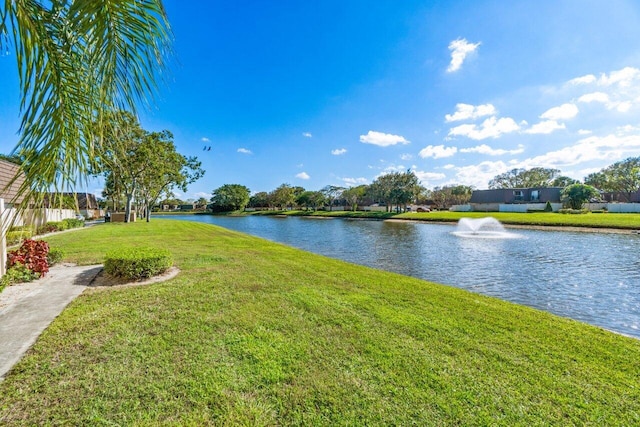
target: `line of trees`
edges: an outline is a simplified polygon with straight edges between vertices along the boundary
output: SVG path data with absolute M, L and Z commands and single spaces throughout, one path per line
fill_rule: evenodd
M 386 207 L 386 211 L 399 210 L 406 210 L 407 205 L 414 203 L 442 208 L 457 204 L 463 204 L 469 201 L 473 188 L 468 186 L 458 185 L 439 187 L 429 190 L 422 186 L 414 172 L 394 172 L 379 176 L 369 185 L 361 185 L 347 188 L 333 185 L 328 185 L 317 191 L 311 191 L 299 186 L 292 186 L 286 183 L 269 192 L 259 192 L 250 196 L 250 191 L 247 187 L 237 184 L 226 184 L 214 190 L 211 200 L 211 208 L 215 211 L 226 211 L 246 208 L 285 209 L 301 208 L 313 210 L 324 209 L 332 210 L 335 206 L 343 206 L 355 211 L 358 207 L 376 204 Z
M 395 172 L 381 175 L 370 184 L 346 188 L 340 186 L 328 185 L 317 191 L 311 191 L 299 186 L 283 184 L 270 192 L 261 192 L 251 195 L 247 187 L 237 184 L 228 184 L 214 190 L 211 207 L 219 212 L 246 208 L 291 209 L 295 207 L 314 210 L 321 209 L 332 209 L 337 206 L 344 206 L 356 211 L 359 206 L 366 206 L 375 204 L 386 206 L 387 211 L 406 209 L 407 204 L 429 205 L 439 209 L 468 203 L 474 190 L 472 186 L 454 184 L 428 189 L 422 186 L 414 172 L 409 170 L 405 172 Z M 640 157 L 633 157 L 616 163 L 586 177 L 583 183 L 578 180 L 563 175 L 559 169 L 538 167 L 529 169 L 517 168 L 495 176 L 489 183 L 489 189 L 561 187 L 565 189 L 562 194 L 565 202 L 572 207 L 579 206 L 586 201 L 600 198 L 600 191 L 617 193 L 627 201 L 631 201 L 631 195 L 640 189 Z

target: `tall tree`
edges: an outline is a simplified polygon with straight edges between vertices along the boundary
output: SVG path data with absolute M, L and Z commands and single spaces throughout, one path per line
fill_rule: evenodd
M 209 202 L 208 202 L 206 198 L 202 197 L 200 197 L 196 202 L 196 206 L 198 209 L 202 209 L 206 208 Z
M 284 183 L 270 193 L 271 198 L 273 205 L 280 207 L 282 209 L 292 206 L 295 201 L 295 189 L 288 184 Z
M 205 173 L 196 157 L 186 157 L 180 154 L 176 150 L 171 132 L 166 131 L 147 133 L 140 149 L 144 154 L 147 166 L 138 180 L 138 193 L 142 201 L 147 222 L 150 222 L 151 208 L 162 195 L 170 195 L 176 188 L 186 193 L 188 185 L 201 178 Z
M 591 199 L 599 199 L 600 195 L 597 189 L 589 185 L 577 183 L 568 186 L 563 189 L 561 193 L 562 200 L 570 205 L 571 208 L 576 210 L 581 209 L 585 202 L 587 202 Z
M 361 203 L 365 196 L 368 186 L 366 185 L 359 185 L 361 186 L 351 187 L 343 191 L 342 196 L 345 200 L 351 207 L 352 211 L 356 211 L 359 203 Z
M 144 172 L 148 167 L 147 158 L 152 155 L 151 150 L 144 143 L 146 134 L 139 124 L 136 118 L 129 112 L 122 111 L 108 115 L 108 119 L 95 125 L 100 128 L 100 137 L 97 142 L 96 156 L 93 160 L 94 173 L 102 175 L 116 183 L 126 197 L 125 212 L 125 222 L 129 222 L 132 204 L 137 189 Z
M 437 187 L 432 191 L 431 196 L 439 209 L 447 208 L 453 205 L 461 205 L 469 202 L 473 191 L 473 187 L 462 185 L 448 185 L 450 186 Z
M 602 171 L 596 172 L 590 174 L 585 177 L 584 182 L 585 184 L 590 185 L 596 188 L 604 191 L 608 191 L 607 175 Z
M 407 204 L 416 199 L 419 187 L 419 181 L 414 172 L 407 170 L 406 172 L 393 174 L 393 188 L 391 192 L 391 200 L 399 209 L 402 207 L 406 208 Z
M 578 180 L 565 176 L 558 176 L 551 181 L 550 186 L 555 187 L 566 187 L 573 184 L 578 184 L 579 182 Z
M 603 169 L 600 172 L 586 176 L 585 183 L 604 191 L 621 193 L 627 201 L 631 201 L 631 195 L 640 189 L 640 157 L 631 157 L 621 161 L 617 162 Z
M 238 210 L 243 209 L 248 205 L 250 198 L 250 190 L 246 186 L 238 184 L 226 184 L 213 191 L 213 197 L 210 199 L 214 207 L 222 211 Z
M 380 204 L 381 203 L 387 207 L 387 211 L 390 211 L 391 207 L 391 192 L 393 188 L 393 178 L 392 174 L 386 174 L 380 176 L 373 181 L 369 188 L 369 191 L 374 201 Z
M 419 189 L 419 181 L 414 172 L 407 170 L 405 173 L 395 172 L 379 176 L 370 186 L 370 190 L 376 199 L 381 202 L 386 204 L 388 212 L 394 204 L 399 208 L 406 205 L 410 202 L 416 199 Z
M 91 163 L 94 156 L 94 122 L 103 120 L 105 113 L 121 109 L 134 110 L 137 104 L 151 101 L 161 72 L 170 53 L 171 32 L 161 0 L 120 0 L 76 1 L 22 0 L 0 2 L 0 49 L 11 49 L 15 54 L 19 77 L 21 119 L 19 143 L 14 150 L 24 161 L 22 167 L 27 179 L 21 190 L 21 195 L 43 193 L 52 187 L 59 191 L 73 184 L 92 169 Z
M 338 186 L 331 185 L 327 185 L 320 190 L 325 197 L 331 212 L 335 200 L 341 197 L 342 193 L 346 188 Z
M 269 207 L 269 195 L 268 193 L 263 191 L 264 192 L 259 192 L 251 196 L 249 202 L 248 206 L 254 208 L 263 207 L 261 208 L 268 207 Z
M 134 116 L 127 112 L 120 112 L 110 115 L 108 120 L 101 123 L 101 137 L 96 140 L 97 154 L 94 160 L 95 173 L 104 175 L 107 182 L 120 189 L 126 198 L 125 211 L 125 222 L 129 221 L 132 209 L 132 202 L 136 198 L 144 208 L 146 220 L 150 221 L 150 207 L 163 195 L 170 195 L 174 187 L 186 191 L 187 185 L 200 178 L 204 173 L 198 160 L 194 157 L 187 158 L 176 152 L 172 134 L 168 131 L 156 132 L 148 132 L 142 129 Z
M 304 206 L 307 210 L 310 206 L 315 212 L 318 206 L 324 205 L 326 198 L 322 192 L 318 191 L 305 191 L 296 198 L 296 203 L 300 206 Z
M 537 167 L 529 169 L 519 169 L 517 168 L 496 176 L 489 182 L 489 189 L 514 188 L 548 187 L 555 178 L 560 175 L 561 171 L 557 169 Z

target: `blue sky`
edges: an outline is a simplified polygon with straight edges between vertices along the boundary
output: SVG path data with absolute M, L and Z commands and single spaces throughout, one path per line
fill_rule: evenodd
M 514 168 L 553 167 L 577 179 L 621 159 L 640 155 L 640 1 L 381 1 L 332 0 L 314 1 L 194 1 L 165 0 L 165 4 L 175 37 L 175 60 L 155 106 L 139 115 L 145 130 L 172 130 L 179 153 L 199 156 L 207 173 L 180 198 L 210 197 L 212 190 L 228 182 L 246 185 L 254 192 L 272 190 L 284 182 L 314 190 L 329 184 L 347 186 L 371 182 L 382 173 L 412 169 L 427 188 L 451 184 L 468 184 L 482 190 L 493 176 Z M 0 57 L 0 152 L 9 153 L 18 140 L 19 113 L 15 56 L 5 52 Z M 100 193 L 100 182 L 92 183 L 88 190 Z

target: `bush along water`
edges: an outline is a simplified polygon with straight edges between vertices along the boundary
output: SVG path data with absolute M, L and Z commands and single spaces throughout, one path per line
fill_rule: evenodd
M 48 242 L 26 239 L 18 249 L 9 252 L 7 256 L 7 272 L 0 281 L 0 288 L 13 283 L 28 282 L 44 276 L 49 270 L 50 263 L 48 259 L 49 251 L 49 247 Z
M 145 279 L 162 273 L 172 266 L 173 262 L 172 257 L 170 252 L 166 250 L 153 248 L 127 248 L 107 253 L 105 257 L 104 270 L 107 275 L 118 278 L 134 281 Z

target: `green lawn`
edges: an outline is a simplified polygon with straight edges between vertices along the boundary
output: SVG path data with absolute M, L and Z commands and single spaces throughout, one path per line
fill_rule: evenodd
M 54 425 L 352 425 L 640 425 L 640 341 L 535 310 L 445 286 L 341 262 L 205 224 L 154 220 L 132 224 L 107 224 L 47 238 L 52 246 L 64 247 L 70 261 L 98 264 L 106 251 L 122 246 L 149 245 L 171 249 L 181 273 L 169 282 L 138 287 L 87 291 L 69 306 L 43 334 L 34 347 L 0 385 L 0 424 Z

